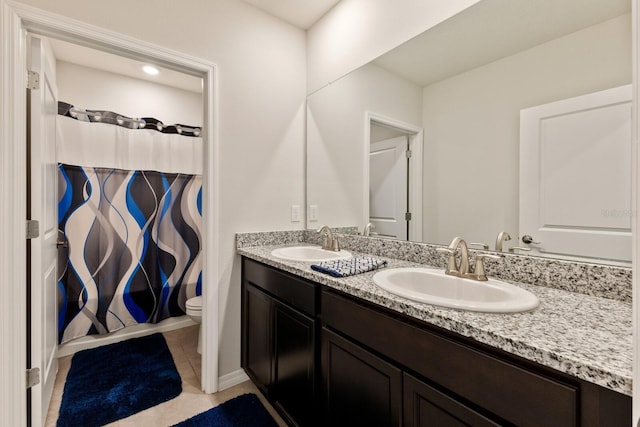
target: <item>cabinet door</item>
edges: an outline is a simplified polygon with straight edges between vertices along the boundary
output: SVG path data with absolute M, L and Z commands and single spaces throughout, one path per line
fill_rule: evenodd
M 315 348 L 316 322 L 312 319 L 278 302 L 274 302 L 274 363 L 275 367 L 273 386 L 276 405 L 280 406 L 297 425 L 306 426 L 313 425 L 316 420 L 315 404 L 316 386 Z
M 426 378 L 455 395 L 514 425 L 526 427 L 535 427 L 547 425 L 550 418 L 557 425 L 570 427 L 579 425 L 577 420 L 579 391 L 575 384 L 567 383 L 548 376 L 546 372 L 522 367 L 498 356 L 475 348 L 449 337 L 419 328 L 378 310 L 325 290 L 322 295 L 322 322 L 350 337 L 409 370 Z
M 323 417 L 324 425 L 331 426 L 401 426 L 402 377 L 399 369 L 356 345 L 323 328 L 322 333 L 322 366 L 324 409 Z
M 253 286 L 248 285 L 244 288 L 243 303 L 243 315 L 244 319 L 243 330 L 243 366 L 253 381 L 264 393 L 268 394 L 272 379 L 271 312 L 272 298 Z
M 427 384 L 405 373 L 403 379 L 404 403 L 404 427 L 430 427 L 449 426 L 453 427 L 472 426 L 499 426 L 494 422 Z

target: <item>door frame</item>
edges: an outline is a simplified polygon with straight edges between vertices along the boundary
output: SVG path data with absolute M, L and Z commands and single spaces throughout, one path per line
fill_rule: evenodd
M 369 198 L 370 168 L 369 164 L 370 148 L 370 127 L 372 123 L 382 125 L 408 134 L 409 146 L 412 154 L 409 160 L 409 191 L 408 200 L 412 215 L 412 219 L 409 223 L 409 241 L 422 241 L 422 206 L 423 150 L 423 128 L 370 111 L 365 112 L 363 155 L 364 162 L 363 173 L 363 180 L 365 188 L 363 190 L 363 211 L 362 224 L 367 224 L 369 220 Z
M 207 394 L 218 390 L 218 322 L 219 244 L 218 240 L 219 162 L 217 81 L 218 71 L 214 63 L 83 22 L 10 0 L 0 0 L 0 180 L 0 331 L 2 351 L 0 355 L 0 410 L 7 425 L 24 426 L 27 420 L 26 387 L 26 256 L 25 222 L 26 218 L 26 38 L 27 32 L 60 39 L 127 57 L 149 61 L 164 67 L 194 75 L 203 78 L 203 129 L 204 153 L 203 193 L 207 195 L 205 199 L 203 223 L 203 246 L 207 260 L 203 267 L 203 279 L 207 286 L 203 288 L 204 305 L 202 326 L 203 335 L 202 387 Z
M 633 405 L 632 426 L 640 425 L 640 276 L 640 217 L 640 149 L 638 145 L 640 136 L 640 105 L 639 101 L 640 91 L 640 30 L 639 26 L 640 20 L 640 0 L 632 0 L 631 22 L 632 26 L 632 153 L 631 158 L 632 168 L 632 273 L 633 339 L 633 362 L 632 366 L 633 386 Z

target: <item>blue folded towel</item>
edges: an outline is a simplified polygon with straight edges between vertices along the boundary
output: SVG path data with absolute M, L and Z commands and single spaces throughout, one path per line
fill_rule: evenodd
M 375 270 L 386 265 L 387 261 L 369 256 L 364 256 L 347 259 L 330 261 L 325 261 L 318 264 L 311 265 L 311 268 L 316 271 L 336 277 L 345 277 L 370 271 Z

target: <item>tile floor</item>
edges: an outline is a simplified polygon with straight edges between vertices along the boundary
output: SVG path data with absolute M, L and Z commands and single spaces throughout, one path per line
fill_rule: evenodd
M 170 426 L 216 406 L 232 398 L 245 393 L 255 393 L 280 426 L 286 426 L 283 420 L 267 402 L 252 382 L 248 381 L 214 394 L 204 394 L 200 389 L 200 379 L 201 365 L 200 356 L 196 350 L 198 327 L 191 327 L 164 333 L 169 348 L 173 356 L 176 367 L 182 379 L 182 392 L 178 397 L 123 419 L 107 425 L 111 427 Z M 51 403 L 47 417 L 46 427 L 55 427 L 65 380 L 70 367 L 71 356 L 59 359 L 59 369 L 56 379 Z

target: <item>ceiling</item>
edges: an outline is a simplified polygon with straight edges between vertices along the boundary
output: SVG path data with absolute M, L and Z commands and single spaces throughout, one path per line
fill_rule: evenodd
M 149 63 L 142 62 L 90 48 L 54 39 L 49 39 L 55 56 L 58 61 L 63 61 L 87 67 L 101 70 L 169 86 L 197 93 L 202 93 L 202 79 L 200 78 L 157 66 L 161 73 L 155 76 L 146 75 L 141 68 Z
M 505 0 L 482 1 L 373 61 L 378 65 L 422 87 L 460 73 L 486 64 L 579 30 L 630 12 L 632 3 L 628 0 L 535 0 Z
M 483 1 L 388 53 L 374 61 L 379 65 L 421 86 L 481 65 L 590 25 L 629 12 L 631 2 L 623 0 L 536 0 L 536 6 L 544 3 L 544 7 L 528 7 L 528 0 L 512 0 L 507 3 L 500 1 Z M 105 52 L 57 40 L 51 40 L 55 56 L 59 60 L 170 86 L 197 93 L 202 92 L 202 79 L 160 67 L 160 75 L 150 76 L 140 70 L 145 63 Z M 242 0 L 299 28 L 307 29 L 341 0 Z
M 302 29 L 307 30 L 323 16 L 327 12 L 337 4 L 341 0 L 242 0 L 269 14 L 277 17 L 293 25 Z
M 102 70 L 198 93 L 202 93 L 202 80 L 196 77 L 160 67 L 160 73 L 156 76 L 150 76 L 142 72 L 142 66 L 147 64 L 142 62 L 90 48 L 58 40 L 51 39 L 51 44 L 57 60 Z M 279 18 L 297 27 L 306 30 L 319 20 L 323 15 L 337 4 L 341 0 L 242 0 L 245 2 L 269 14 Z

